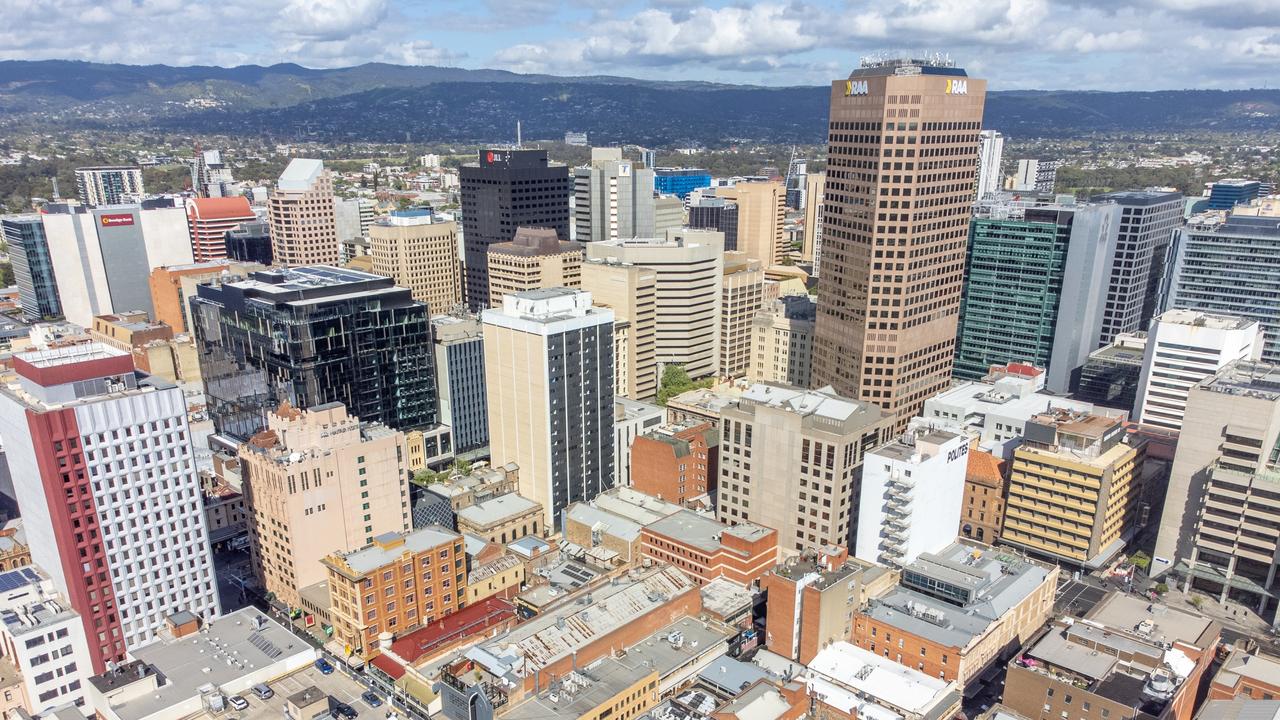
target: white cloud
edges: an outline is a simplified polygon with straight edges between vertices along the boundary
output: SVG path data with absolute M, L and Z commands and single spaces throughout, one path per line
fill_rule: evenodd
M 1111 52 L 1133 50 L 1145 44 L 1147 38 L 1143 30 L 1131 29 L 1111 32 L 1095 33 L 1078 28 L 1069 28 L 1059 33 L 1051 42 L 1049 46 L 1056 50 L 1082 53 Z
M 386 17 L 388 10 L 388 0 L 290 0 L 279 13 L 279 29 L 285 33 L 305 37 L 327 40 L 344 39 L 374 27 Z

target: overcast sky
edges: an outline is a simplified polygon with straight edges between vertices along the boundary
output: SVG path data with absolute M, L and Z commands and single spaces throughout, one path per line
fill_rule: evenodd
M 560 74 L 610 74 L 657 79 L 687 79 L 775 85 L 823 84 L 847 74 L 864 54 L 897 49 L 946 51 L 973 75 L 990 79 L 992 89 L 1156 89 L 1276 87 L 1280 59 L 1280 0 L 828 0 L 740 2 L 585 0 L 568 4 L 538 0 L 32 0 L 0 0 L 0 14 L 9 30 L 0 37 L 0 60 L 61 58 L 136 64 L 265 64 L 293 62 L 312 67 L 339 67 L 371 61 L 494 68 Z

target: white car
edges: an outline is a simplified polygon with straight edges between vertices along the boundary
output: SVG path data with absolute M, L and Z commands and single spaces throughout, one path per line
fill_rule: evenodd
M 249 707 L 249 703 L 244 697 L 237 695 L 229 697 L 228 701 L 229 705 L 234 709 L 238 711 L 244 711 Z

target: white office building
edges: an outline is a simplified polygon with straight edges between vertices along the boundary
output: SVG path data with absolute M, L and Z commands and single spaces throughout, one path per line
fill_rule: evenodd
M 0 433 L 32 557 L 97 634 L 88 639 L 95 673 L 154 639 L 169 615 L 186 610 L 205 619 L 217 615 L 219 607 L 184 394 L 176 385 L 134 370 L 132 354 L 97 343 L 16 354 L 11 361 L 17 380 L 0 390 Z
M 859 504 L 855 556 L 864 561 L 902 567 L 922 553 L 936 553 L 954 542 L 961 517 L 970 439 L 965 434 L 944 429 L 917 418 L 904 435 L 868 453 L 864 460 Z
M 976 199 L 980 200 L 987 195 L 1001 190 L 1003 185 L 1003 178 L 1001 172 L 1004 138 L 1000 132 L 993 130 L 982 130 L 979 135 L 979 151 Z
M 86 641 L 85 626 L 80 615 L 58 591 L 49 576 L 34 566 L 25 566 L 0 574 L 0 652 L 13 663 L 21 675 L 31 712 L 38 714 L 66 704 L 74 705 L 81 713 L 88 714 L 93 709 L 87 706 L 87 680 L 93 673 L 93 664 Z
M 1190 389 L 1236 360 L 1258 360 L 1264 345 L 1262 326 L 1256 321 L 1227 315 L 1212 315 L 1198 311 L 1178 309 L 1169 311 L 1155 318 L 1148 333 L 1134 414 L 1139 423 L 1176 431 L 1181 430 Z

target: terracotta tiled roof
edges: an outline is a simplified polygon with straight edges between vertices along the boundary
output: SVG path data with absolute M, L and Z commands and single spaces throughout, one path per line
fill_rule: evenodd
M 1004 483 L 1006 462 L 987 452 L 975 449 L 969 452 L 966 471 L 966 479 L 972 481 L 991 486 L 998 486 Z

